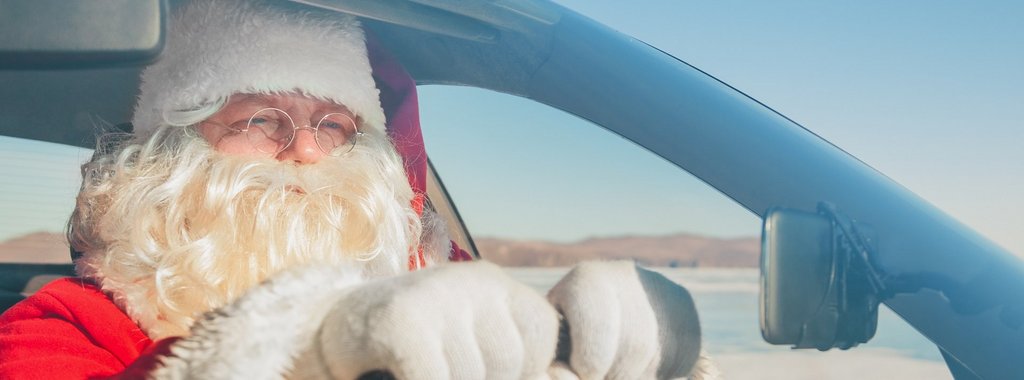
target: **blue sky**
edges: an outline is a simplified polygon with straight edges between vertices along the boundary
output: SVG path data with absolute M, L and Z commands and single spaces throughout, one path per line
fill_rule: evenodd
M 1024 254 L 1024 142 L 1024 25 L 1024 2 L 859 1 L 855 2 L 784 1 L 648 1 L 558 0 L 563 5 L 664 50 L 738 88 L 856 156 L 1013 252 Z M 421 90 L 428 148 L 475 235 L 562 240 L 627 233 L 656 234 L 686 231 L 726 237 L 757 235 L 758 221 L 694 179 L 676 176 L 674 167 L 601 133 L 584 134 L 587 124 L 552 110 L 483 91 L 428 87 Z M 499 128 L 471 128 L 473 123 L 498 124 Z M 495 115 L 503 115 L 510 122 L 493 121 Z
M 1007 249 L 1024 256 L 1024 118 L 1024 2 L 872 1 L 646 1 L 561 0 L 557 2 L 668 52 L 747 93 L 875 167 Z M 509 96 L 471 89 L 430 86 L 420 88 L 427 147 L 474 235 L 564 241 L 599 236 L 634 234 L 653 235 L 687 232 L 723 237 L 757 236 L 760 220 L 704 184 L 644 150 L 562 112 Z M 11 197 L 21 183 L 0 182 L 0 205 L 6 218 L 0 225 L 0 239 L 37 230 L 61 230 L 77 189 L 77 166 L 88 153 L 2 141 L 0 178 L 33 178 L 47 191 L 19 191 L 24 197 Z M 49 169 L 40 169 L 36 159 L 26 159 L 25 150 L 45 153 Z M 22 218 L 31 213 L 41 218 Z

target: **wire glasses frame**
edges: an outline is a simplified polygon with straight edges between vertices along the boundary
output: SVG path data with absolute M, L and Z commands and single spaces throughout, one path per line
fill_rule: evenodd
M 232 134 L 224 138 L 244 135 L 253 148 L 262 153 L 275 155 L 287 149 L 294 141 L 296 133 L 301 129 L 311 130 L 314 134 L 316 144 L 321 151 L 328 155 L 337 157 L 351 152 L 357 144 L 359 138 L 363 133 L 359 131 L 356 122 L 350 117 L 343 113 L 329 113 L 319 118 L 315 127 L 311 127 L 313 119 L 306 126 L 298 127 L 288 113 L 280 109 L 271 107 L 258 110 L 242 124 L 243 119 L 226 126 L 218 123 L 221 127 L 226 127 Z

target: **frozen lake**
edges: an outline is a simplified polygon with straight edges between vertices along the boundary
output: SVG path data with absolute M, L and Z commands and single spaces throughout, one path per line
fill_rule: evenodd
M 696 302 L 702 325 L 704 345 L 727 379 L 952 379 L 936 347 L 887 308 L 880 309 L 878 328 L 875 337 L 868 343 L 847 351 L 834 350 L 822 353 L 815 350 L 792 350 L 787 347 L 770 345 L 761 339 L 758 318 L 758 271 L 754 269 L 720 269 L 654 268 L 659 272 L 690 290 Z M 513 277 L 544 294 L 567 272 L 569 268 L 505 268 Z

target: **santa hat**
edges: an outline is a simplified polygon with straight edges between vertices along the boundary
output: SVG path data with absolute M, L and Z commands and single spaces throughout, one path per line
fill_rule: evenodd
M 362 126 L 384 130 L 385 120 L 369 63 L 363 30 L 355 17 L 342 14 L 327 15 L 288 9 L 275 8 L 261 2 L 238 0 L 196 0 L 185 6 L 171 18 L 164 51 L 159 61 L 150 66 L 142 73 L 139 99 L 132 121 L 136 132 L 144 136 L 162 125 L 176 125 L 166 116 L 171 112 L 192 110 L 237 93 L 273 93 L 294 92 L 344 105 L 363 121 Z

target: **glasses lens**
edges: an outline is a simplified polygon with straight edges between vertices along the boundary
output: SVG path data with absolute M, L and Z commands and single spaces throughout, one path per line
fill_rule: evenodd
M 247 137 L 254 148 L 263 153 L 275 154 L 280 152 L 289 144 L 291 139 L 294 135 L 294 129 L 293 124 L 289 116 L 284 111 L 273 108 L 266 108 L 254 113 L 248 122 L 246 133 Z
M 316 140 L 321 150 L 333 156 L 337 156 L 350 152 L 356 144 L 358 135 L 358 131 L 355 121 L 344 113 L 330 113 L 321 118 L 316 129 Z

